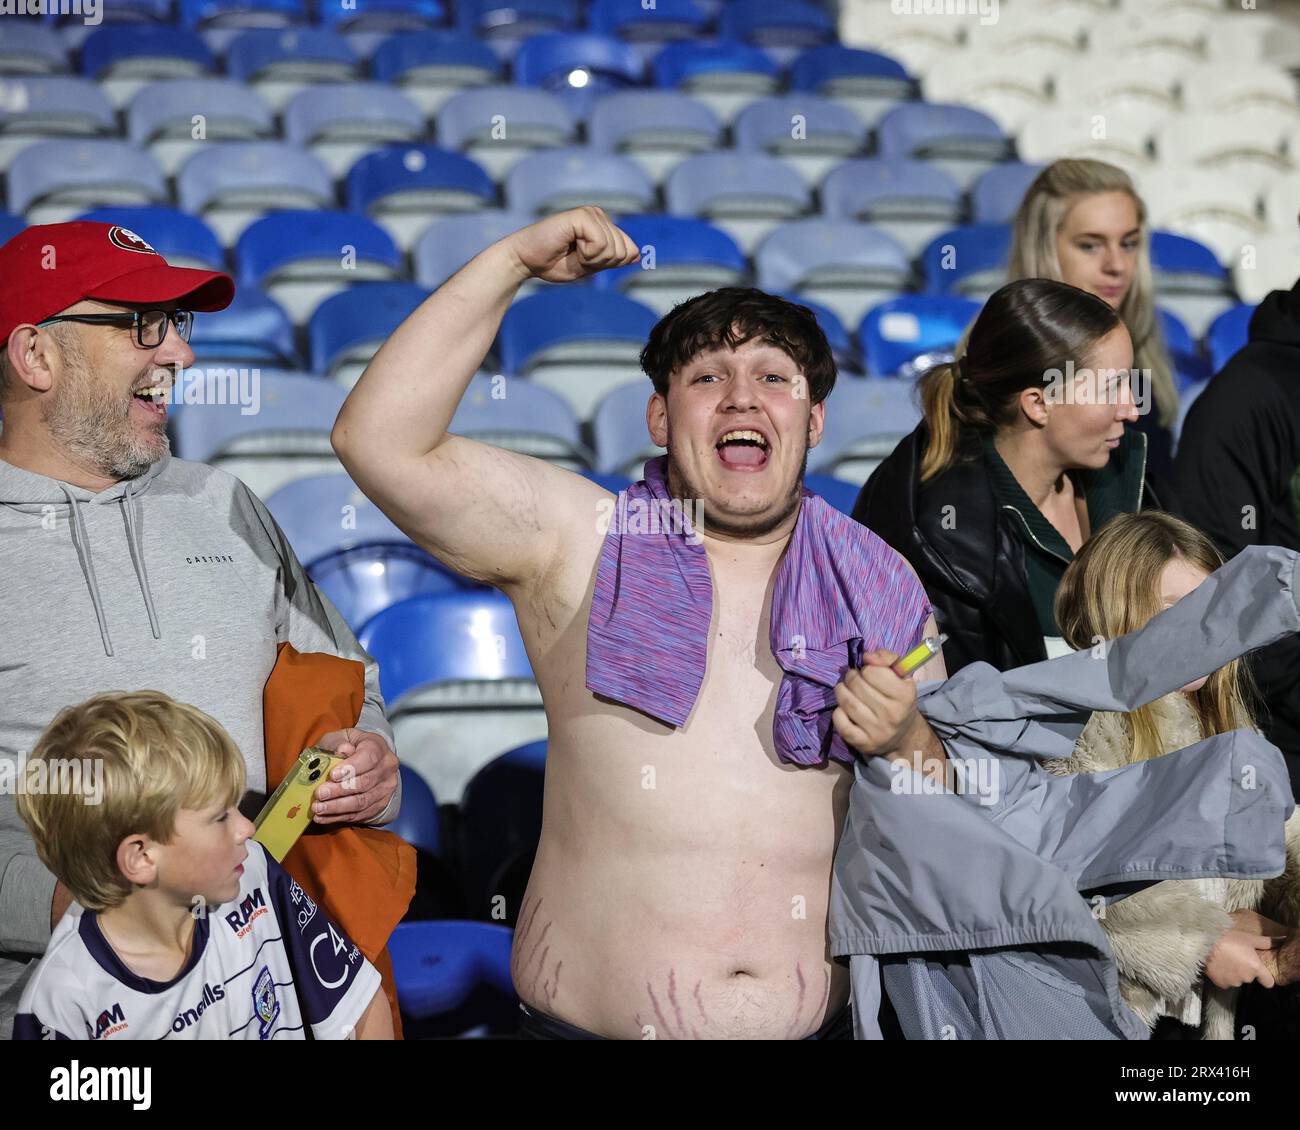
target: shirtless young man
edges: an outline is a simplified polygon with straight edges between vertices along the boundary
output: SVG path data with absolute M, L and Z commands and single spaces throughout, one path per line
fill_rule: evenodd
M 530 277 L 563 283 L 638 260 L 638 248 L 598 208 L 584 207 L 545 218 L 486 249 L 421 305 L 383 345 L 350 395 L 332 432 L 335 449 L 360 488 L 416 541 L 457 572 L 502 588 L 512 601 L 545 704 L 550 732 L 542 837 L 516 931 L 513 978 L 525 1006 L 595 1035 L 620 1038 L 804 1038 L 844 1012 L 849 990 L 847 969 L 829 959 L 826 924 L 832 862 L 853 777 L 844 764 L 800 768 L 777 760 L 771 724 L 782 671 L 770 651 L 768 629 L 773 578 L 795 526 L 805 452 L 821 438 L 824 405 L 796 392 L 799 367 L 786 352 L 753 338 L 736 349 L 703 352 L 671 376 L 668 398 L 651 395 L 647 418 L 653 440 L 670 448 L 673 497 L 701 499 L 714 602 L 705 679 L 687 723 L 678 730 L 592 693 L 584 686 L 588 616 L 613 496 L 595 484 L 551 464 L 447 433 L 446 429 L 519 286 Z M 857 753 L 914 761 L 943 758 L 943 749 L 915 708 L 915 684 L 887 669 L 894 656 L 881 650 L 836 689 L 835 728 Z M 762 470 L 728 468 L 714 445 L 732 427 L 760 428 L 771 444 Z M 940 656 L 924 668 L 924 679 L 945 678 Z

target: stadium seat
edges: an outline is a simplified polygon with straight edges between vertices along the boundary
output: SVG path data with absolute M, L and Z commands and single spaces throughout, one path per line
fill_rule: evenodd
M 513 303 L 504 316 L 498 337 L 498 353 L 504 372 L 524 377 L 565 397 L 580 420 L 588 419 L 604 392 L 639 374 L 639 354 L 657 319 L 654 311 L 638 302 L 611 291 L 587 287 L 564 287 L 547 288 Z
M 1235 113 L 1184 115 L 1171 119 L 1155 133 L 1153 140 L 1158 157 L 1166 167 L 1208 170 L 1230 183 L 1238 194 L 1258 198 L 1281 176 L 1296 169 L 1286 151 L 1289 133 L 1300 129 L 1300 117 L 1278 118 L 1274 115 L 1239 111 Z
M 313 312 L 308 323 L 309 356 L 312 371 L 330 378 L 350 389 L 357 381 L 374 354 L 387 338 L 430 293 L 424 287 L 411 283 L 396 281 L 359 283 L 324 300 Z
M 711 20 L 704 8 L 693 0 L 656 0 L 653 5 L 629 4 L 624 0 L 592 0 L 588 10 L 588 26 L 591 31 L 620 38 L 631 45 L 647 63 L 664 46 L 671 42 L 692 40 L 704 37 Z
M 258 286 L 283 306 L 295 324 L 304 324 L 322 301 L 357 282 L 393 280 L 402 270 L 402 256 L 386 232 L 364 216 L 338 211 L 283 210 L 266 215 L 249 226 L 239 238 L 235 255 L 239 284 Z
M 1115 110 L 1104 115 L 1104 130 L 1099 130 L 1091 115 L 1081 114 L 1076 110 L 1050 107 L 1029 117 L 1017 136 L 1016 147 L 1020 158 L 1025 162 L 1045 165 L 1063 157 L 1096 159 L 1115 165 L 1143 182 L 1154 167 L 1150 149 L 1150 138 L 1157 121 L 1139 112 Z M 1146 184 L 1142 183 L 1143 196 L 1150 197 Z
M 1051 82 L 1061 66 L 1051 57 L 1040 53 L 1023 53 L 1010 57 L 993 57 L 983 52 L 968 51 L 956 55 L 940 56 L 919 71 L 922 94 L 928 102 L 965 106 L 987 115 L 1008 135 L 1015 135 L 1027 120 L 1049 100 L 1048 92 Z
M 1279 231 L 1266 232 L 1254 242 L 1242 245 L 1232 267 L 1233 288 L 1242 302 L 1258 305 L 1270 292 L 1277 290 L 1289 291 L 1294 288 L 1297 278 L 1296 232 L 1293 226 Z
M 35 21 L 6 20 L 4 34 L 0 39 L 0 75 L 13 76 L 28 75 L 38 77 L 65 73 L 69 69 L 67 48 L 53 28 L 46 24 Z
M 602 472 L 626 476 L 633 481 L 641 480 L 644 462 L 665 453 L 665 449 L 654 444 L 649 435 L 646 420 L 647 404 L 655 389 L 643 374 L 639 379 L 630 379 L 607 392 L 596 406 L 592 418 L 592 430 L 597 453 L 597 464 Z
M 589 470 L 581 472 L 583 477 L 595 483 L 613 495 L 617 495 L 632 485 L 632 480 L 625 475 Z
M 1201 354 L 1196 342 L 1186 324 L 1168 309 L 1158 308 L 1157 313 L 1164 342 L 1169 353 L 1180 388 L 1207 380 L 1211 374 L 1208 362 Z
M 7 202 L 9 212 L 25 215 L 29 223 L 42 224 L 66 221 L 92 207 L 120 204 L 132 205 L 166 203 L 168 193 L 161 169 L 148 154 L 122 141 L 97 139 L 89 140 L 55 140 L 33 143 L 17 153 L 8 167 Z
M 963 188 L 968 188 L 978 176 L 1010 155 L 1010 143 L 996 122 L 989 116 L 968 107 L 947 104 L 905 103 L 887 112 L 876 125 L 879 156 L 928 160 L 947 173 Z
M 243 369 L 206 374 L 200 402 L 176 404 L 169 409 L 176 455 L 187 460 L 211 463 L 236 476 L 263 499 L 296 478 L 342 471 L 328 439 L 346 393 L 339 385 L 312 376 Z
M 874 306 L 863 318 L 859 331 L 869 377 L 895 377 L 912 380 L 937 364 L 951 360 L 956 344 L 981 310 L 981 303 L 967 298 L 930 295 L 903 295 Z
M 463 32 L 412 32 L 393 36 L 378 45 L 371 60 L 371 70 L 375 79 L 392 85 L 412 100 L 428 118 L 433 116 L 449 97 L 460 90 L 499 81 L 503 73 L 503 65 L 497 55 L 481 41 Z
M 596 204 L 609 213 L 651 211 L 657 206 L 655 190 L 646 175 L 636 163 L 625 157 L 581 147 L 540 150 L 520 159 L 512 168 L 505 182 L 504 197 L 511 211 L 533 216 L 549 214 L 585 204 Z
M 132 143 L 150 152 L 167 175 L 174 175 L 189 156 L 217 142 L 262 140 L 275 137 L 275 125 L 270 109 L 258 95 L 239 83 L 224 78 L 157 81 L 144 86 L 132 97 L 127 110 L 128 134 Z
M 789 66 L 789 85 L 792 92 L 811 92 L 850 106 L 868 126 L 873 126 L 886 111 L 911 97 L 914 85 L 905 68 L 898 60 L 879 52 L 830 44 L 804 50 Z
M 539 694 L 510 601 L 498 591 L 486 590 L 416 596 L 390 606 L 365 624 L 358 635 L 362 646 L 379 664 L 382 690 L 403 762 L 420 772 L 443 803 L 459 803 L 466 785 L 480 767 L 507 749 L 546 737 L 546 721 Z
M 273 142 L 232 143 L 197 153 L 186 162 L 176 179 L 178 201 L 182 210 L 201 216 L 229 248 L 253 220 L 281 208 L 333 208 L 335 201 L 333 184 L 327 170 L 316 158 L 294 146 Z
M 593 105 L 586 127 L 591 146 L 600 151 L 618 153 L 635 161 L 656 186 L 661 185 L 673 167 L 687 156 L 723 147 L 723 126 L 716 114 L 704 103 L 679 91 L 653 90 L 613 91 L 598 98 Z
M 308 150 L 321 161 L 335 178 L 341 178 L 366 151 L 389 144 L 419 142 L 427 132 L 423 112 L 401 92 L 381 83 L 350 82 L 335 84 L 318 84 L 304 89 L 290 99 L 283 112 L 286 140 Z
M 473 213 L 458 214 L 434 221 L 419 237 L 412 252 L 415 280 L 422 286 L 434 291 L 457 271 L 487 247 L 530 223 L 531 218 L 497 209 L 484 209 Z
M 926 162 L 901 159 L 867 158 L 842 162 L 827 174 L 819 189 L 823 215 L 828 219 L 851 220 L 869 223 L 891 236 L 903 247 L 908 257 L 914 259 L 936 235 L 958 223 L 963 213 L 963 192 L 948 175 Z
M 778 296 L 805 307 L 812 311 L 831 348 L 839 374 L 848 379 L 855 379 L 863 374 L 863 359 L 840 318 L 833 310 L 803 295 L 786 292 Z
M 738 110 L 754 98 L 775 93 L 781 69 L 770 56 L 758 48 L 732 42 L 703 43 L 691 41 L 670 43 L 656 56 L 652 65 L 654 84 L 660 87 L 681 90 L 706 103 L 725 122 L 729 122 Z
M 846 326 L 858 323 L 868 307 L 906 288 L 913 270 L 905 250 L 887 234 L 868 225 L 842 220 L 806 219 L 781 226 L 762 243 L 754 257 L 759 287 L 771 291 L 794 291 L 832 309 Z
M 809 454 L 808 469 L 814 473 L 827 474 L 859 487 L 863 484 L 875 468 L 921 420 L 920 410 L 914 399 L 914 385 L 904 381 L 869 379 L 839 383 L 826 402 L 823 440 Z
M 1145 61 L 1141 66 L 1117 67 L 1099 67 L 1094 57 L 1084 55 L 1077 57 L 1055 74 L 1054 81 L 1057 100 L 1062 106 L 1086 105 L 1105 115 L 1116 112 L 1147 117 L 1155 127 L 1179 110 L 1179 88 L 1188 69 L 1186 61 L 1169 59 Z
M 1258 244 L 1266 234 L 1265 225 L 1257 218 L 1255 197 L 1243 193 L 1221 176 L 1205 169 L 1168 169 L 1164 167 L 1145 176 L 1142 182 L 1142 191 L 1148 205 L 1153 226 L 1198 239 L 1211 248 L 1220 263 L 1227 265 L 1236 261 L 1243 244 Z
M 1183 76 L 1182 89 L 1184 109 L 1192 115 L 1215 114 L 1241 115 L 1243 120 L 1249 119 L 1257 110 L 1278 110 L 1300 123 L 1300 114 L 1293 77 L 1282 67 L 1259 63 L 1251 66 L 1242 66 L 1235 61 L 1199 63 L 1189 68 Z
M 1233 355 L 1247 343 L 1249 338 L 1249 324 L 1256 307 L 1242 303 L 1234 306 L 1218 316 L 1210 326 L 1205 336 L 1205 343 L 1213 373 L 1221 371 Z
M 14 154 L 34 141 L 61 138 L 113 137 L 118 131 L 116 115 L 112 106 L 94 83 L 82 77 L 56 76 L 17 76 L 0 79 L 0 165 L 7 167 Z
M 196 217 L 169 207 L 159 206 L 140 207 L 118 206 L 92 210 L 76 217 L 81 220 L 119 225 L 137 234 L 164 257 L 170 265 L 215 270 L 225 270 L 225 255 L 219 240 L 208 226 Z M 199 322 L 207 319 L 207 314 L 200 316 Z
M 341 34 L 326 28 L 310 27 L 283 29 L 260 27 L 241 32 L 230 42 L 226 57 L 227 70 L 232 77 L 249 84 L 279 113 L 302 87 L 321 83 L 342 83 L 360 77 L 360 62 L 354 50 Z
M 800 0 L 732 0 L 721 7 L 718 19 L 718 37 L 761 47 L 781 65 L 787 65 L 801 52 L 809 48 L 835 43 L 837 39 L 835 21 L 822 6 Z
M 642 58 L 634 48 L 615 37 L 592 32 L 561 32 L 532 36 L 520 45 L 513 62 L 514 79 L 521 85 L 542 87 L 562 97 L 574 113 L 585 118 L 594 96 L 607 92 L 641 84 L 645 68 Z
M 762 240 L 784 221 L 794 220 L 812 210 L 813 204 L 809 187 L 797 171 L 775 158 L 763 155 L 716 152 L 696 155 L 685 159 L 670 174 L 665 185 L 666 210 L 674 214 L 703 217 L 730 234 L 746 254 L 751 254 Z
M 462 0 L 456 6 L 459 26 L 462 31 L 474 35 L 491 45 L 500 53 L 512 53 L 522 39 L 535 35 L 575 28 L 581 24 L 579 0 Z
M 570 145 L 577 140 L 577 121 L 563 100 L 549 91 L 506 85 L 479 86 L 455 94 L 442 106 L 437 118 L 437 136 L 442 147 L 464 154 L 485 169 L 499 183 L 519 159 L 535 149 Z
M 569 470 L 585 471 L 595 463 L 594 457 L 582 441 L 577 417 L 569 403 L 560 395 L 527 379 L 496 374 L 477 374 L 471 381 L 454 414 L 448 430 L 458 435 L 548 461 Z
M 460 859 L 470 913 L 486 919 L 493 913 L 495 898 L 503 897 L 506 906 L 518 908 L 523 902 L 524 889 L 541 834 L 547 742 L 541 739 L 507 751 L 478 769 L 466 786 L 460 806 Z
M 1011 227 L 1000 224 L 970 224 L 951 229 L 937 236 L 923 252 L 920 261 L 925 284 L 925 292 L 932 295 L 955 294 L 982 300 L 1005 283 L 1012 239 Z
M 914 74 L 926 69 L 938 58 L 951 57 L 962 51 L 964 38 L 971 30 L 973 21 L 969 17 L 969 8 L 945 16 L 932 5 L 925 19 L 901 18 L 880 19 L 880 10 L 869 5 L 849 5 L 842 10 L 840 30 L 842 41 L 869 45 L 873 50 L 884 52 L 898 59 Z
M 1150 255 L 1153 285 L 1161 304 L 1167 307 L 1183 321 L 1196 339 L 1203 337 L 1212 320 L 1234 303 L 1228 273 L 1219 262 L 1211 249 L 1197 240 L 1163 231 L 1154 231 L 1150 238 Z
M 513 932 L 506 926 L 493 922 L 441 920 L 398 923 L 388 942 L 405 1038 L 412 1040 L 486 1035 L 511 1036 L 517 1030 L 518 1004 L 510 972 Z
M 333 604 L 355 632 L 383 610 L 415 596 L 453 593 L 479 587 L 450 572 L 424 550 L 404 538 L 386 543 L 367 543 L 338 550 L 315 560 L 308 572 L 312 581 Z
M 810 185 L 816 185 L 833 166 L 866 149 L 868 129 L 853 110 L 830 100 L 805 93 L 755 100 L 739 112 L 732 125 L 733 142 L 737 151 L 758 150 L 778 157 L 801 173 Z
M 1094 58 L 1114 57 L 1124 51 L 1132 64 L 1166 58 L 1181 59 L 1190 64 L 1203 56 L 1210 21 L 1204 13 L 1182 10 L 1158 11 L 1125 9 L 1102 16 L 1086 28 L 1089 47 Z
M 300 364 L 294 341 L 294 328 L 283 308 L 254 286 L 239 286 L 229 306 L 224 311 L 196 314 L 189 344 L 199 364 L 251 365 L 295 369 Z
M 804 486 L 846 516 L 851 516 L 861 487 L 829 475 L 815 474 L 806 474 L 804 478 Z
M 1271 230 L 1282 231 L 1294 227 L 1300 208 L 1300 173 L 1291 173 L 1278 177 L 1263 193 L 1263 212 L 1265 220 Z M 1295 136 L 1300 141 L 1300 130 Z
M 266 507 L 283 530 L 298 558 L 309 571 L 316 562 L 338 552 L 362 546 L 412 545 L 409 538 L 342 472 L 298 478 L 267 496 Z
M 430 145 L 403 145 L 374 150 L 360 158 L 347 173 L 346 186 L 348 208 L 373 218 L 394 240 L 403 251 L 409 250 L 432 219 L 441 214 L 472 212 L 495 204 L 496 188 L 488 174 L 473 161 L 456 152 Z
M 1012 224 L 1024 195 L 1042 170 L 1042 166 L 1018 162 L 1005 162 L 989 170 L 976 179 L 970 190 L 973 222 L 981 224 Z
M 20 216 L 15 216 L 7 212 L 0 212 L 0 247 L 14 236 L 18 234 L 28 226 L 25 220 Z
M 451 3 L 440 0 L 352 0 L 347 4 L 319 4 L 319 19 L 322 24 L 347 34 L 355 42 L 360 35 L 382 35 L 411 34 L 438 28 L 448 23 Z
M 210 27 L 287 27 L 308 22 L 309 14 L 307 0 L 178 0 L 180 20 L 183 26 L 195 29 Z
M 701 220 L 666 214 L 619 216 L 617 224 L 641 249 L 641 261 L 630 266 L 602 271 L 593 278 L 593 285 L 600 289 L 616 290 L 647 305 L 661 315 L 665 314 L 677 303 L 702 292 L 725 286 L 743 285 L 748 272 L 747 260 L 732 238 L 723 231 Z
M 208 45 L 194 32 L 174 26 L 160 26 L 116 24 L 101 26 L 91 33 L 81 45 L 81 70 L 85 76 L 96 80 L 111 103 L 118 108 L 124 106 L 139 88 L 150 82 L 166 79 L 202 77 L 216 73 L 216 59 Z
M 435 857 L 442 856 L 441 820 L 435 795 L 421 776 L 408 766 L 402 765 L 400 771 L 402 798 L 398 816 L 383 828 L 398 836 L 411 845 Z

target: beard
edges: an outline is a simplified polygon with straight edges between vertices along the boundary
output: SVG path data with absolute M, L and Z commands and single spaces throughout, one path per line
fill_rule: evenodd
M 801 503 L 803 483 L 806 472 L 809 448 L 805 445 L 799 472 L 782 502 L 773 514 L 763 515 L 724 517 L 715 512 L 709 512 L 703 490 L 693 482 L 675 458 L 670 434 L 668 444 L 667 486 L 672 497 L 683 500 L 701 500 L 705 507 L 703 531 L 736 538 L 759 538 L 775 530 L 796 513 Z
M 70 342 L 60 342 L 68 368 L 52 399 L 42 406 L 42 418 L 52 437 L 75 462 L 108 478 L 119 481 L 133 479 L 142 474 L 169 450 L 169 442 L 163 427 L 147 438 L 137 436 L 131 420 L 131 410 L 134 399 L 129 392 L 119 392 L 96 380 L 88 370 L 84 354 Z

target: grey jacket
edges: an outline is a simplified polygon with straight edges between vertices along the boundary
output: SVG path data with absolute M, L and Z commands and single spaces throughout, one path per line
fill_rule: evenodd
M 1280 751 L 1251 730 L 1232 731 L 1149 761 L 1101 774 L 1060 777 L 1048 772 L 1041 759 L 1069 757 L 1093 710 L 1130 711 L 1217 669 L 1239 655 L 1300 630 L 1294 550 L 1251 546 L 1142 629 L 1104 645 L 1002 673 L 981 662 L 921 688 L 919 707 L 945 746 L 952 768 L 968 785 L 956 791 L 927 792 L 920 775 L 877 758 L 857 766 L 847 822 L 835 857 L 829 925 L 832 954 L 851 957 L 856 1034 L 877 1039 L 882 978 L 908 1038 L 1147 1038 L 1148 1027 L 1121 999 L 1113 955 L 1096 915 L 1103 905 L 1156 881 L 1205 877 L 1263 879 L 1281 875 L 1285 864 L 1284 825 L 1295 806 Z
M 282 640 L 305 652 L 325 651 L 365 661 L 367 693 L 359 725 L 393 742 L 378 684 L 378 671 L 332 605 L 317 592 L 264 504 L 239 480 L 216 468 L 165 456 L 139 477 L 94 493 L 0 462 L 0 682 L 0 763 L 21 764 L 43 729 L 62 708 L 106 691 L 157 689 L 210 713 L 228 730 L 245 757 L 250 790 L 267 792 L 263 745 L 262 692 Z M 24 975 L 45 949 L 55 879 L 39 860 L 9 790 L 0 789 L 0 1038 L 8 1039 Z M 377 823 L 392 819 L 400 802 L 397 794 Z

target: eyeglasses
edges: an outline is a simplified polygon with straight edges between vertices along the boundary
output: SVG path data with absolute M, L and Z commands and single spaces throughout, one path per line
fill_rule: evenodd
M 134 327 L 136 340 L 140 347 L 151 349 L 161 345 L 166 335 L 168 326 L 173 324 L 182 339 L 188 342 L 193 324 L 193 312 L 186 310 L 167 311 L 160 309 L 130 312 L 95 314 L 91 313 L 54 316 L 35 324 L 41 327 L 60 322 L 77 322 L 89 324 Z

